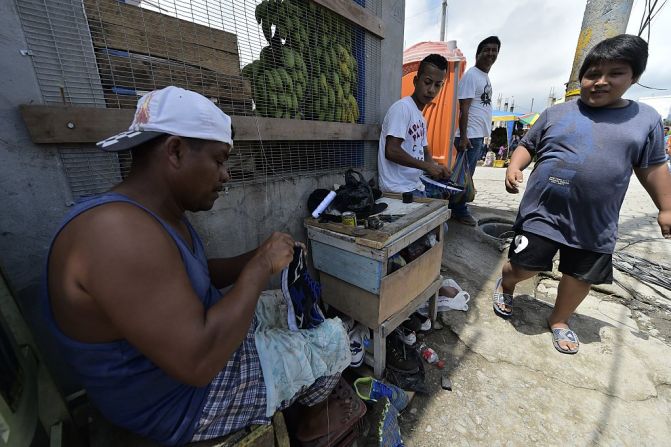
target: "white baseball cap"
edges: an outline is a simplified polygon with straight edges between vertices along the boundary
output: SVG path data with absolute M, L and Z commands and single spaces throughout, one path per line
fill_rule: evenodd
M 169 86 L 162 89 L 151 91 L 139 99 L 133 121 L 128 130 L 101 141 L 95 144 L 104 151 L 115 152 L 130 149 L 140 144 L 162 135 L 167 134 L 213 141 L 218 141 L 232 145 L 232 138 L 231 119 L 211 101 L 198 93 L 173 86 Z

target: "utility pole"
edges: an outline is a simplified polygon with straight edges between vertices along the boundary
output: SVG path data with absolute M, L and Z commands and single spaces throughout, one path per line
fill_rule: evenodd
M 445 41 L 445 37 L 447 21 L 447 0 L 443 0 L 442 3 L 441 25 L 440 36 L 440 41 Z
M 577 45 L 571 73 L 569 81 L 566 85 L 566 100 L 576 99 L 580 93 L 580 83 L 578 76 L 580 68 L 587 54 L 596 44 L 605 39 L 621 34 L 625 32 L 633 4 L 633 0 L 587 0 L 580 34 Z

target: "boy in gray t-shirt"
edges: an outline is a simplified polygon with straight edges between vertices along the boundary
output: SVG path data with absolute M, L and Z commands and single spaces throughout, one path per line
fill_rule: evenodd
M 578 350 L 578 337 L 568 326 L 569 318 L 589 292 L 590 284 L 612 283 L 612 254 L 616 243 L 619 213 L 633 170 L 659 209 L 658 221 L 664 238 L 671 238 L 671 176 L 666 168 L 661 117 L 655 110 L 645 105 L 621 98 L 627 89 L 638 80 L 645 68 L 648 52 L 647 43 L 639 37 L 624 34 L 600 42 L 588 54 L 579 72 L 581 84 L 580 99 L 564 103 L 545 110 L 514 152 L 506 174 L 505 184 L 508 192 L 517 193 L 523 170 L 529 165 L 534 155 L 537 159 L 520 206 L 515 226 L 516 235 L 509 251 L 509 261 L 504 266 L 494 294 L 494 311 L 503 318 L 512 315 L 512 297 L 517 283 L 532 277 L 539 271 L 552 270 L 552 258 L 559 251 L 562 276 L 554 309 L 548 320 L 555 348 L 562 353 L 575 354 Z

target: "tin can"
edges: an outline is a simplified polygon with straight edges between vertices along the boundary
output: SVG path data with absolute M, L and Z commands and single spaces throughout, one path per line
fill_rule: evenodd
M 356 213 L 347 211 L 342 213 L 342 223 L 347 226 L 357 227 L 357 222 Z

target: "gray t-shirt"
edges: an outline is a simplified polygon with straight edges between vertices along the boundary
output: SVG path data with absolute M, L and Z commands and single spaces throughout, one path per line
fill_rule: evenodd
M 634 168 L 644 168 L 664 162 L 663 129 L 660 115 L 652 107 L 632 101 L 625 108 L 591 108 L 578 99 L 546 109 L 520 143 L 538 157 L 520 205 L 515 227 L 569 246 L 601 253 L 612 253 L 616 243 L 619 212 Z

